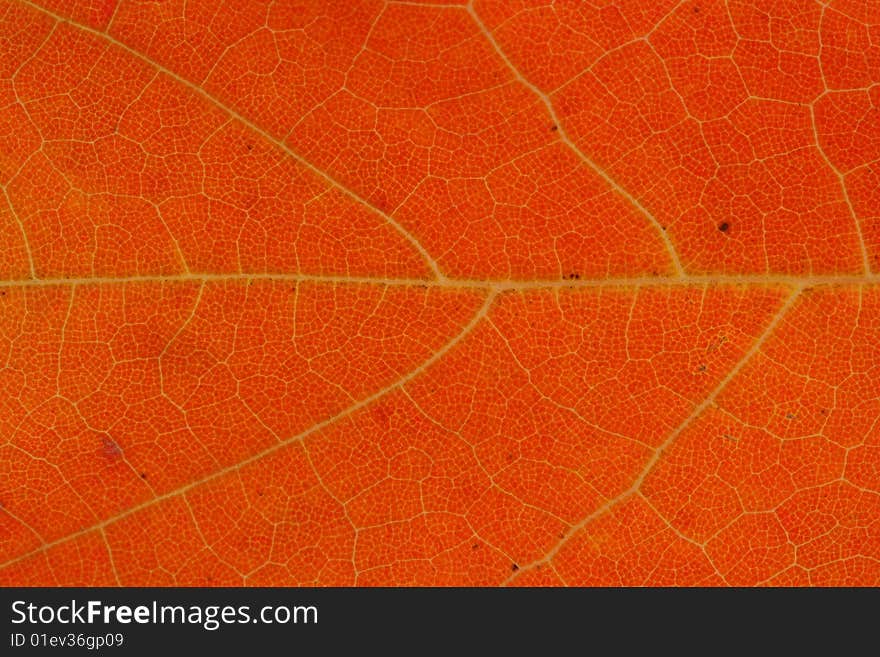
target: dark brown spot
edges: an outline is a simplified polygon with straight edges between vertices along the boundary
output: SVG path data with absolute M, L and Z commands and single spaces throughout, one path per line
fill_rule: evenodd
M 476 550 L 479 549 L 480 545 L 478 543 L 474 543 L 472 546 L 472 550 Z
M 554 132 L 558 131 L 558 126 L 557 124 L 553 124 L 550 129 L 553 133 Z
M 723 233 L 729 232 L 728 231 L 731 225 L 727 222 L 723 222 L 718 225 L 718 230 Z
M 514 563 L 511 565 L 511 569 L 514 573 L 515 572 L 519 570 L 519 568 L 518 564 Z
M 252 143 L 248 143 L 247 142 L 246 147 L 248 151 L 252 151 L 253 149 L 253 145 Z
M 697 371 L 704 372 L 707 370 L 707 365 L 705 364 L 700 364 Z
M 142 472 L 138 474 L 139 475 L 141 479 L 147 479 L 147 477 L 146 473 Z

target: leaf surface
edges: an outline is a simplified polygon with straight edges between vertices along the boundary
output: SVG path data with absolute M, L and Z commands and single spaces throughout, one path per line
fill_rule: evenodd
M 216 2 L 212 0 L 0 0 L 0 582 L 15 585 L 880 585 L 880 150 L 880 19 L 869 0 L 552 3 L 546 0 L 451 2 Z

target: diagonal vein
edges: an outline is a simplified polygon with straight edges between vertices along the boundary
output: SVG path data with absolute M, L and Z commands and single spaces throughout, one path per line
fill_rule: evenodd
M 206 476 L 158 496 L 90 526 L 51 542 L 46 543 L 31 551 L 8 560 L 0 565 L 1 569 L 96 530 L 101 530 L 124 518 L 171 498 L 181 495 L 203 484 L 239 470 L 311 435 L 369 405 L 393 391 L 398 389 L 425 371 L 449 352 L 477 327 L 487 315 L 497 295 L 496 290 L 490 290 L 482 304 L 466 325 L 442 347 L 411 371 L 384 388 L 347 407 L 334 416 L 313 425 L 301 433 L 284 440 L 233 465 L 221 469 Z M 3 512 L 12 514 L 7 509 L 2 508 Z
M 721 381 L 666 438 L 648 460 L 631 486 L 592 512 L 586 517 L 572 526 L 565 536 L 558 542 L 542 557 L 523 567 L 504 581 L 504 586 L 521 574 L 537 566 L 550 562 L 570 539 L 591 522 L 604 514 L 620 502 L 639 492 L 641 485 L 665 452 L 669 449 L 681 433 L 706 411 L 714 402 L 717 397 L 745 366 L 761 349 L 781 322 L 800 295 L 802 287 L 797 286 L 791 292 L 764 330 L 751 347 Z
M 817 61 L 825 89 L 821 95 L 813 99 L 809 106 L 812 129 L 817 149 L 822 159 L 837 178 L 841 188 L 843 198 L 853 219 L 861 253 L 863 270 L 867 275 L 872 273 L 869 256 L 864 237 L 861 222 L 850 197 L 845 175 L 831 160 L 821 143 L 816 116 L 816 105 L 822 97 L 832 92 L 824 81 L 827 80 L 823 67 L 823 51 L 825 47 L 822 36 L 828 4 L 819 1 L 821 7 L 818 30 L 819 49 Z
M 121 49 L 171 78 L 248 128 L 332 186 L 381 217 L 399 233 L 420 254 L 431 271 L 435 279 L 444 281 L 445 277 L 436 261 L 416 237 L 402 226 L 398 221 L 352 189 L 347 186 L 327 172 L 317 167 L 282 141 L 278 139 L 200 87 L 127 45 L 106 32 L 98 30 L 59 15 L 40 6 L 29 0 L 19 0 L 24 4 L 53 18 L 60 23 L 66 23 L 83 31 L 92 34 Z
M 649 220 L 664 244 L 673 266 L 676 276 L 684 278 L 685 274 L 677 253 L 667 233 L 657 219 L 631 194 L 625 189 L 602 168 L 584 153 L 567 134 L 556 114 L 555 108 L 547 94 L 530 81 L 515 67 L 492 34 L 479 17 L 471 0 L 465 8 L 492 47 L 517 80 L 532 92 L 542 102 L 554 123 L 558 127 L 557 134 L 562 142 L 569 148 L 613 189 Z
M 0 185 L 0 190 L 5 201 L 21 232 L 23 244 L 28 259 L 30 280 L 36 280 L 36 273 L 33 255 L 25 228 L 23 223 L 12 204 L 4 185 Z
M 850 197 L 844 173 L 832 162 L 821 143 L 816 119 L 815 104 L 819 99 L 810 104 L 811 123 L 817 149 L 822 159 L 839 182 L 843 199 L 854 222 L 854 228 L 858 241 L 864 272 L 870 275 L 872 272 L 868 253 L 860 220 Z

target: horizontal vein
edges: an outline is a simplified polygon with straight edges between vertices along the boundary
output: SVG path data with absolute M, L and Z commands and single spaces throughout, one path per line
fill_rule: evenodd
M 572 526 L 568 533 L 541 558 L 527 565 L 509 577 L 503 584 L 507 584 L 524 572 L 550 561 L 557 555 L 564 545 L 584 527 L 608 511 L 618 503 L 639 491 L 643 482 L 664 453 L 687 427 L 710 407 L 718 396 L 743 368 L 760 350 L 775 330 L 799 296 L 803 288 L 799 286 L 794 288 L 764 330 L 751 347 L 713 390 L 669 435 L 660 446 L 656 449 L 630 487 L 608 501 L 579 522 Z
M 645 287 L 723 285 L 783 285 L 795 287 L 806 287 L 828 285 L 870 285 L 880 283 L 880 274 L 860 275 L 822 275 L 800 276 L 779 274 L 707 275 L 682 277 L 612 277 L 603 279 L 571 280 L 543 280 L 521 281 L 505 279 L 467 279 L 445 278 L 441 280 L 274 273 L 211 274 L 207 273 L 103 277 L 0 280 L 0 288 L 19 288 L 94 285 L 113 285 L 138 283 L 233 282 L 268 281 L 293 282 L 309 282 L 331 284 L 368 284 L 398 286 L 489 289 L 498 291 L 563 288 L 568 289 L 615 287 Z
M 468 323 L 442 347 L 414 369 L 388 386 L 349 406 L 334 416 L 313 425 L 304 431 L 251 456 L 231 466 L 226 467 L 171 491 L 167 492 L 67 536 L 45 544 L 31 551 L 0 564 L 0 568 L 4 568 L 63 543 L 97 530 L 101 530 L 122 519 L 156 504 L 183 494 L 196 487 L 235 471 L 272 454 L 317 432 L 368 405 L 404 385 L 425 371 L 443 357 L 467 336 L 488 314 L 496 295 L 496 291 L 489 291 L 483 303 Z M 2 511 L 9 513 L 5 506 Z
M 636 198 L 625 189 L 603 169 L 584 153 L 567 134 L 562 123 L 558 118 L 553 105 L 548 95 L 527 79 L 513 64 L 497 42 L 492 33 L 485 25 L 479 17 L 471 2 L 465 7 L 468 12 L 489 43 L 517 80 L 532 92 L 541 102 L 545 107 L 557 129 L 557 134 L 560 140 L 612 188 L 650 221 L 665 246 L 677 276 L 684 277 L 685 273 L 679 259 L 676 251 L 667 233 L 659 222 Z
M 419 240 L 388 214 L 323 170 L 314 165 L 283 142 L 279 140 L 198 86 L 113 37 L 112 35 L 64 17 L 35 4 L 29 0 L 20 0 L 25 4 L 49 16 L 62 23 L 66 23 L 84 31 L 95 35 L 116 46 L 168 76 L 209 102 L 281 150 L 334 187 L 379 215 L 417 250 L 431 270 L 436 279 L 441 280 L 445 278 L 438 265 Z

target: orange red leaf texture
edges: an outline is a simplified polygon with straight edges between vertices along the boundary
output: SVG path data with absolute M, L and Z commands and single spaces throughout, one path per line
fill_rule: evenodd
M 880 586 L 880 12 L 872 0 L 670 0 L 406 2 L 156 0 L 0 0 L 0 583 L 7 585 L 273 585 Z

